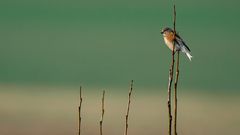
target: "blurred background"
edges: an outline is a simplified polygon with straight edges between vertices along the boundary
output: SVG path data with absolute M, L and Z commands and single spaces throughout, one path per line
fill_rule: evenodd
M 167 88 L 169 67 L 171 59 L 171 52 L 164 43 L 160 30 L 165 26 L 173 27 L 173 1 L 165 0 L 150 0 L 146 1 L 132 0 L 104 0 L 100 1 L 94 0 L 20 0 L 0 0 L 0 7 L 0 131 L 0 135 L 52 135 L 77 134 L 77 113 L 79 86 L 83 85 L 83 134 L 87 135 L 98 134 L 99 129 L 101 92 L 106 89 L 106 112 L 104 124 L 104 134 L 113 135 L 123 134 L 127 99 L 130 80 L 134 79 L 134 90 L 129 123 L 129 134 L 136 135 L 143 134 L 167 134 Z M 176 2 L 177 18 L 176 29 L 191 49 L 193 58 L 191 63 L 185 55 L 181 55 L 179 86 L 179 111 L 178 124 L 179 134 L 190 135 L 213 135 L 240 134 L 239 126 L 240 122 L 239 75 L 240 63 L 238 53 L 239 45 L 238 40 L 239 36 L 240 10 L 238 0 L 219 1 L 215 0 L 184 0 Z

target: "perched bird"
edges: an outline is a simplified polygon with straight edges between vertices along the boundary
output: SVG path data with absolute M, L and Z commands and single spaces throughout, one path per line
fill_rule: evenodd
M 171 28 L 168 27 L 164 28 L 163 28 L 161 32 L 162 36 L 163 34 L 164 40 L 166 44 L 169 48 L 169 49 L 173 51 L 174 42 L 175 44 L 174 52 L 179 51 L 180 51 L 186 54 L 190 61 L 191 61 L 192 57 L 194 57 L 190 54 L 190 50 L 189 48 L 180 36 L 176 33 L 174 35 L 174 31 Z

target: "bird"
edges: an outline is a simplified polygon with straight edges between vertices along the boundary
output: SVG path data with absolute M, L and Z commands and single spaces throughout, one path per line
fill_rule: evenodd
M 162 29 L 161 32 L 161 33 L 163 36 L 165 43 L 172 52 L 173 50 L 174 45 L 175 43 L 174 54 L 176 51 L 180 51 L 186 54 L 190 61 L 191 61 L 191 60 L 193 56 L 192 57 L 191 52 L 189 48 L 181 37 L 170 28 L 168 27 L 166 27 Z

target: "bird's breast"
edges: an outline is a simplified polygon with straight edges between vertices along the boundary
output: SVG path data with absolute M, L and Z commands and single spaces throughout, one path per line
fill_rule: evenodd
M 166 37 L 164 37 L 164 40 L 166 44 L 170 50 L 173 50 L 173 42 Z

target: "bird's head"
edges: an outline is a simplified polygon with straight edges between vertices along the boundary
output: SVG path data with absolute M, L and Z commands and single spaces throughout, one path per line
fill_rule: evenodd
M 169 33 L 173 33 L 174 32 L 171 28 L 167 27 L 166 27 L 161 30 L 161 34 L 163 34 L 163 36 Z

